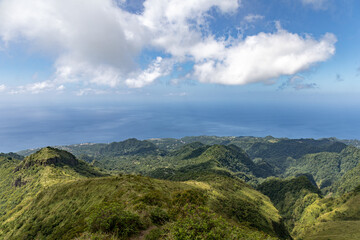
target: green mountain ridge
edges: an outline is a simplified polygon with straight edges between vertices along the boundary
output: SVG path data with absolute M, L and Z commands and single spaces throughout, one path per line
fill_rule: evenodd
M 216 238 L 235 239 L 243 238 L 250 239 L 263 239 L 288 238 L 289 236 L 281 222 L 281 218 L 277 211 L 266 197 L 240 180 L 219 175 L 215 178 L 211 177 L 211 181 L 196 181 L 178 182 L 159 180 L 146 177 L 125 175 L 114 177 L 98 177 L 102 174 L 80 174 L 77 168 L 79 164 L 83 164 L 94 173 L 96 171 L 85 163 L 78 160 L 71 154 L 61 150 L 50 148 L 45 148 L 21 160 L 11 160 L 7 158 L 2 158 L 0 168 L 6 182 L 0 182 L 2 192 L 0 206 L 3 211 L 0 218 L 0 237 L 6 239 L 87 239 L 93 237 L 120 239 L 131 237 L 149 229 L 149 234 L 160 237 L 154 239 L 180 239 L 183 231 L 194 236 L 219 236 Z M 24 183 L 16 186 L 9 184 L 9 179 L 14 179 L 20 176 Z M 117 223 L 114 225 L 98 225 L 99 218 L 105 223 L 109 221 Z M 126 231 L 122 226 L 122 221 L 126 221 Z M 16 166 L 21 166 L 15 171 Z M 193 234 L 193 228 L 197 229 Z
M 115 142 L 108 144 L 110 145 L 105 146 L 99 150 L 99 155 L 114 156 L 135 155 L 154 155 L 161 154 L 161 152 L 156 146 L 156 145 L 148 141 L 141 141 L 134 138 L 119 142 Z
M 65 231 L 66 238 L 89 239 L 95 238 L 106 239 L 126 239 L 132 236 L 136 239 L 184 239 L 188 236 L 205 240 L 212 234 L 220 239 L 269 239 L 274 238 L 293 239 L 355 239 L 360 233 L 360 219 L 356 216 L 359 211 L 357 187 L 360 183 L 360 150 L 352 146 L 355 141 L 346 141 L 330 138 L 316 140 L 312 139 L 296 139 L 278 138 L 197 136 L 178 139 L 154 139 L 144 140 L 130 139 L 109 144 L 85 144 L 45 148 L 21 161 L 16 154 L 0 154 L 0 172 L 6 177 L 0 182 L 0 186 L 5 194 L 0 196 L 1 221 L 5 221 L 4 236 L 29 236 L 41 239 L 54 239 L 60 232 Z M 125 225 L 135 227 L 132 232 L 123 232 L 121 236 L 113 233 L 120 230 L 123 223 L 119 222 L 112 230 L 102 230 L 95 219 L 103 219 L 101 212 L 106 212 L 113 208 L 117 215 L 109 214 L 115 219 L 131 218 L 135 221 Z M 203 200 L 188 208 L 183 205 L 180 210 L 174 201 L 179 191 L 191 202 L 192 196 Z M 65 206 L 76 211 L 79 216 L 63 216 L 64 208 L 59 207 L 62 211 L 52 211 L 48 206 Z M 44 214 L 36 210 L 39 204 L 56 218 L 48 221 Z M 38 220 L 34 231 L 29 223 L 22 225 L 34 216 Z M 58 196 L 66 192 L 71 202 Z M 203 223 L 207 230 L 201 229 L 196 223 Z M 114 191 L 116 180 L 123 179 Z M 80 227 L 75 230 L 71 228 L 72 223 Z M 175 208 L 180 215 L 171 215 Z M 102 177 L 105 173 L 116 176 L 110 177 Z M 155 194 L 157 199 L 145 197 Z M 349 235 L 342 228 L 350 228 Z M 69 150 L 72 154 L 66 153 L 59 149 Z M 49 230 L 44 231 L 43 226 L 48 226 Z M 154 201 L 163 202 L 155 206 Z M 13 226 L 21 230 L 18 234 Z M 99 195 L 104 190 L 106 196 Z M 116 195 L 117 189 L 123 189 Z M 223 224 L 225 231 L 220 230 Z M 34 150 L 21 152 L 30 153 Z M 167 196 L 165 201 L 161 196 Z M 206 224 L 213 221 L 211 226 Z M 47 154 L 51 157 L 43 158 Z M 177 189 L 173 191 L 165 188 Z M 85 201 L 82 196 L 87 196 Z M 51 221 L 57 224 L 51 225 Z
M 336 193 L 337 189 L 332 187 L 335 182 L 342 178 L 342 176 L 352 169 L 356 167 L 360 162 L 360 150 L 352 146 L 348 146 L 340 152 L 325 152 L 310 154 L 305 155 L 299 159 L 292 162 L 291 167 L 288 168 L 285 173 L 285 176 L 293 176 L 297 174 L 305 173 L 309 173 L 313 175 L 315 180 L 317 184 L 323 191 L 325 193 L 333 192 Z M 354 189 L 347 188 L 348 192 Z M 360 184 L 358 180 L 353 187 L 355 187 L 356 183 Z

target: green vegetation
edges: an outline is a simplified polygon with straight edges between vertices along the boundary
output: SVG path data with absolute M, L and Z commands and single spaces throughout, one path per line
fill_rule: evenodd
M 360 189 L 360 149 L 343 144 L 355 145 L 356 141 L 346 141 L 333 138 L 316 140 L 276 138 L 199 136 L 176 139 L 151 139 L 144 141 L 133 139 L 107 144 L 82 144 L 21 151 L 25 158 L 15 153 L 0 154 L 0 238 L 11 239 L 151 239 L 289 239 L 355 239 L 360 236 Z
M 299 176 L 295 178 L 295 177 L 287 179 L 271 178 L 258 186 L 258 190 L 270 197 L 275 206 L 283 217 L 288 229 L 292 230 L 296 221 L 298 221 L 302 213 L 309 203 L 302 201 L 310 196 L 320 196 L 320 191 L 313 183 L 312 176 Z
M 69 239 L 79 236 L 84 233 L 91 234 L 92 232 L 112 235 L 120 239 L 136 234 L 153 226 L 162 225 L 162 235 L 177 239 L 185 224 L 195 224 L 196 226 L 201 223 L 194 223 L 190 220 L 197 215 L 197 211 L 187 209 L 190 205 L 195 209 L 199 206 L 212 206 L 210 200 L 217 197 L 210 193 L 217 190 L 209 188 L 207 191 L 202 189 L 202 183 L 187 183 L 167 182 L 143 177 L 126 175 L 117 177 L 89 179 L 71 181 L 65 184 L 58 184 L 40 191 L 32 202 L 24 208 L 15 210 L 1 227 L 3 237 L 13 239 L 32 239 L 36 238 L 57 239 Z M 258 230 L 249 229 L 247 222 L 234 222 L 228 218 L 224 218 L 224 220 L 213 223 L 212 228 L 221 230 L 223 222 L 245 236 L 249 235 L 260 236 L 256 240 L 266 235 Z M 201 214 L 201 218 L 222 219 L 221 213 L 210 209 Z M 273 214 L 276 218 L 280 218 L 275 209 L 272 207 Z M 198 232 L 199 236 L 204 233 Z M 162 195 L 156 194 L 158 191 Z M 247 226 L 241 226 L 242 223 Z
M 352 169 L 357 166 L 360 161 L 360 150 L 352 146 L 348 146 L 338 153 L 334 152 L 324 152 L 312 154 L 308 154 L 297 160 L 293 162 L 291 167 L 287 170 L 285 175 L 292 176 L 303 173 L 309 173 L 313 175 L 316 182 L 318 186 L 322 189 L 324 193 L 332 192 L 337 195 L 336 191 L 340 190 L 339 194 L 345 192 L 340 184 L 336 187 L 333 186 L 335 182 L 342 178 L 342 176 Z M 356 186 L 354 185 L 350 187 L 345 187 L 347 191 L 350 191 Z M 341 183 L 345 183 L 345 180 L 341 180 Z
M 156 155 L 161 154 L 161 151 L 152 143 L 148 141 L 140 141 L 136 139 L 132 138 L 134 139 L 129 139 L 122 142 L 114 142 L 110 144 L 105 146 L 99 150 L 99 154 L 103 156 L 110 156 L 117 157 L 115 156 L 138 155 Z
M 305 209 L 299 221 L 297 222 L 293 231 L 293 235 L 297 236 L 300 239 L 357 239 L 360 235 L 359 227 L 360 225 L 360 197 L 359 192 L 354 191 L 343 195 L 337 198 L 313 198 L 311 203 Z
M 102 203 L 101 205 L 94 208 L 89 216 L 87 220 L 90 231 L 95 233 L 99 232 L 108 233 L 115 233 L 117 237 L 125 239 L 135 234 L 144 229 L 144 226 L 140 218 L 137 214 L 124 210 L 124 207 L 118 203 Z
M 264 160 L 274 166 L 275 174 L 283 174 L 286 170 L 295 160 L 300 158 L 308 154 L 314 153 L 327 152 L 333 152 L 337 153 L 342 151 L 346 146 L 344 143 L 341 143 L 332 139 L 324 139 L 320 140 L 308 139 L 282 139 L 278 140 L 270 141 L 265 143 L 261 142 L 255 143 L 247 151 L 248 153 L 253 159 L 258 158 Z
M 0 232 L 0 238 L 11 239 L 125 239 L 135 236 L 143 236 L 149 239 L 220 239 L 266 239 L 289 238 L 288 234 L 281 222 L 281 217 L 268 198 L 232 175 L 228 176 L 215 173 L 202 173 L 203 180 L 181 182 L 158 180 L 147 177 L 127 175 L 107 177 L 86 163 L 76 159 L 73 155 L 64 151 L 48 147 L 40 150 L 22 160 L 2 158 L 0 168 L 7 181 L 0 183 L 2 192 L 0 206 L 2 210 Z M 232 147 L 215 146 L 207 148 L 197 161 L 217 161 L 229 166 L 233 169 L 243 168 L 247 162 L 235 164 L 235 156 L 246 156 L 240 149 L 236 149 L 238 155 L 231 152 Z
M 22 169 L 28 169 L 35 166 L 48 166 L 65 167 L 63 166 L 70 167 L 77 172 L 82 175 L 89 177 L 97 177 L 105 175 L 92 168 L 85 163 L 85 162 L 77 160 L 75 156 L 70 153 L 63 150 L 55 149 L 57 148 L 46 147 L 27 157 L 16 167 L 15 171 L 18 171 Z

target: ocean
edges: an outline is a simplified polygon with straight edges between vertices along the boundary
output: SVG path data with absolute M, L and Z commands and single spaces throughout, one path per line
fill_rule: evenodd
M 295 138 L 313 138 L 336 137 L 342 139 L 360 139 L 360 113 L 359 109 L 352 107 L 345 108 L 341 105 L 335 106 L 328 106 L 324 104 L 283 104 L 245 103 L 231 103 L 227 102 L 215 103 L 200 102 L 196 103 L 162 103 L 132 104 L 117 102 L 118 103 L 86 104 L 55 104 L 51 105 L 1 106 L 0 129 L 0 152 L 15 152 L 20 150 L 47 146 L 75 144 L 88 142 L 95 143 L 106 143 L 123 140 L 130 138 L 146 139 L 151 138 L 180 138 L 186 136 L 211 135 L 224 136 L 267 136 Z

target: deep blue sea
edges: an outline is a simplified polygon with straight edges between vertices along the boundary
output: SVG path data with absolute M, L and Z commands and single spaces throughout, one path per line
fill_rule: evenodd
M 312 138 L 335 137 L 343 139 L 360 139 L 360 107 L 328 106 L 324 104 L 309 104 L 305 106 L 300 104 L 220 103 L 213 104 L 205 103 L 178 103 L 118 104 L 68 104 L 64 106 L 57 104 L 50 106 L 43 105 L 11 106 L 4 106 L 0 107 L 2 114 L 0 118 L 0 152 L 7 152 L 51 145 L 63 145 L 90 142 L 97 143 L 119 141 L 134 137 L 140 139 L 171 137 L 176 138 L 187 136 L 206 135 L 229 136 L 264 136 L 271 135 L 275 137 L 302 138 Z

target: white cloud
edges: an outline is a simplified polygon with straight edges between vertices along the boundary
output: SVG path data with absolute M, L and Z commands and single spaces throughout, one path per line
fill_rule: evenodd
M 264 19 L 264 16 L 256 14 L 250 14 L 246 16 L 245 15 L 244 19 L 246 22 L 251 23 L 255 22 L 256 21 Z
M 189 19 L 196 20 L 197 25 L 203 22 L 206 11 L 215 6 L 223 12 L 231 12 L 238 7 L 238 0 L 202 0 L 195 3 L 191 1 L 167 0 L 148 0 L 144 3 L 145 9 L 142 15 L 132 14 L 121 9 L 112 0 L 91 0 L 84 2 L 68 0 L 59 1 L 55 0 L 35 0 L 30 2 L 26 0 L 1 0 L 0 5 L 0 35 L 4 43 L 8 45 L 15 41 L 26 41 L 31 47 L 33 51 L 39 51 L 54 55 L 56 59 L 54 65 L 56 69 L 54 82 L 58 83 L 81 82 L 88 84 L 104 85 L 112 87 L 118 86 L 123 82 L 132 87 L 139 87 L 150 83 L 167 71 L 160 71 L 157 67 L 151 66 L 137 77 L 133 77 L 140 70 L 136 68 L 135 58 L 139 55 L 143 48 L 152 45 L 158 46 L 175 56 L 185 56 L 191 49 L 196 51 L 193 45 L 202 41 L 200 32 L 191 30 L 187 23 Z M 190 35 L 196 35 L 196 42 L 192 39 Z M 212 46 L 211 40 L 204 44 Z M 181 48 L 182 43 L 186 43 L 185 47 Z M 170 27 L 169 32 L 166 27 Z
M 96 0 L 82 1 L 64 0 L 60 1 L 54 0 L 36 0 L 32 1 L 22 0 L 1 0 L 0 5 L 0 35 L 3 41 L 7 45 L 14 41 L 26 41 L 33 51 L 41 51 L 55 56 L 56 78 L 66 81 L 82 80 L 87 79 L 92 82 L 114 86 L 121 76 L 136 69 L 134 59 L 141 51 L 147 39 L 143 28 L 138 20 L 138 16 L 119 9 L 111 0 Z M 98 75 L 109 76 L 108 80 Z
M 48 91 L 62 91 L 66 88 L 65 87 L 64 85 L 58 85 L 56 82 L 52 81 L 45 81 L 41 82 L 37 82 L 30 84 L 19 86 L 15 88 L 9 89 L 10 90 L 9 93 L 12 94 L 18 94 L 27 93 L 36 94 Z
M 235 13 L 240 6 L 238 0 L 199 0 L 195 1 L 189 0 L 147 0 L 144 4 L 145 9 L 143 14 L 140 19 L 144 26 L 145 26 L 152 32 L 152 44 L 162 49 L 173 56 L 181 59 L 188 57 L 194 58 L 198 60 L 211 55 L 216 55 L 218 51 L 222 51 L 223 46 L 218 43 L 211 34 L 208 28 L 206 18 L 208 17 L 207 12 L 214 7 L 224 14 L 228 14 Z M 208 55 L 204 56 L 207 51 Z
M 13 92 L 27 92 L 36 93 L 52 90 L 62 91 L 70 85 L 85 89 L 82 94 L 95 92 L 88 90 L 98 87 L 118 88 L 125 85 L 131 88 L 143 87 L 172 72 L 174 64 L 189 61 L 194 61 L 194 77 L 202 82 L 229 84 L 244 84 L 254 82 L 265 82 L 283 75 L 291 75 L 309 68 L 315 63 L 325 61 L 334 54 L 336 37 L 328 33 L 320 40 L 287 32 L 279 27 L 278 31 L 273 33 L 262 33 L 244 38 L 217 38 L 212 32 L 208 24 L 209 10 L 215 9 L 221 14 L 235 14 L 241 5 L 239 0 L 145 0 L 143 12 L 135 14 L 128 12 L 120 7 L 127 3 L 123 0 L 91 0 L 85 1 L 63 0 L 0 0 L 0 36 L 5 46 L 10 47 L 13 42 L 27 43 L 31 51 L 49 54 L 54 60 L 54 78 L 45 81 L 18 87 Z M 141 70 L 136 61 L 144 49 L 154 49 L 162 53 Z M 260 15 L 248 15 L 243 19 L 250 23 L 264 18 Z
M 56 90 L 58 91 L 62 91 L 66 89 L 67 88 L 63 85 L 61 85 L 57 87 Z
M 150 84 L 160 77 L 166 75 L 170 72 L 172 66 L 170 62 L 166 61 L 164 61 L 161 57 L 157 57 L 157 58 L 149 67 L 149 68 L 145 70 L 136 76 L 136 78 L 129 78 L 125 80 L 126 85 L 132 88 L 140 88 L 145 86 L 146 85 Z
M 327 6 L 328 0 L 301 0 L 304 5 L 308 5 L 312 7 L 317 10 L 323 10 L 327 8 Z
M 4 92 L 6 90 L 6 86 L 3 84 L 1 85 L 0 86 L 0 92 Z
M 278 29 L 276 33 L 260 33 L 254 36 L 250 36 L 226 49 L 225 53 L 222 58 L 209 60 L 197 63 L 194 68 L 194 76 L 202 82 L 216 83 L 233 85 L 244 84 L 255 82 L 266 82 L 271 79 L 279 77 L 283 75 L 291 75 L 309 68 L 315 63 L 324 61 L 331 57 L 335 52 L 334 44 L 337 38 L 332 34 L 326 34 L 318 41 L 308 36 L 302 37 L 297 34 L 290 33 L 282 29 Z
M 115 87 L 119 85 L 124 74 L 124 73 L 117 68 L 111 65 L 101 64 L 93 64 L 83 59 L 77 59 L 76 57 L 68 56 L 61 56 L 55 63 L 56 70 L 55 75 L 54 81 L 58 83 L 72 83 L 81 81 L 90 84 L 100 85 L 112 87 Z

